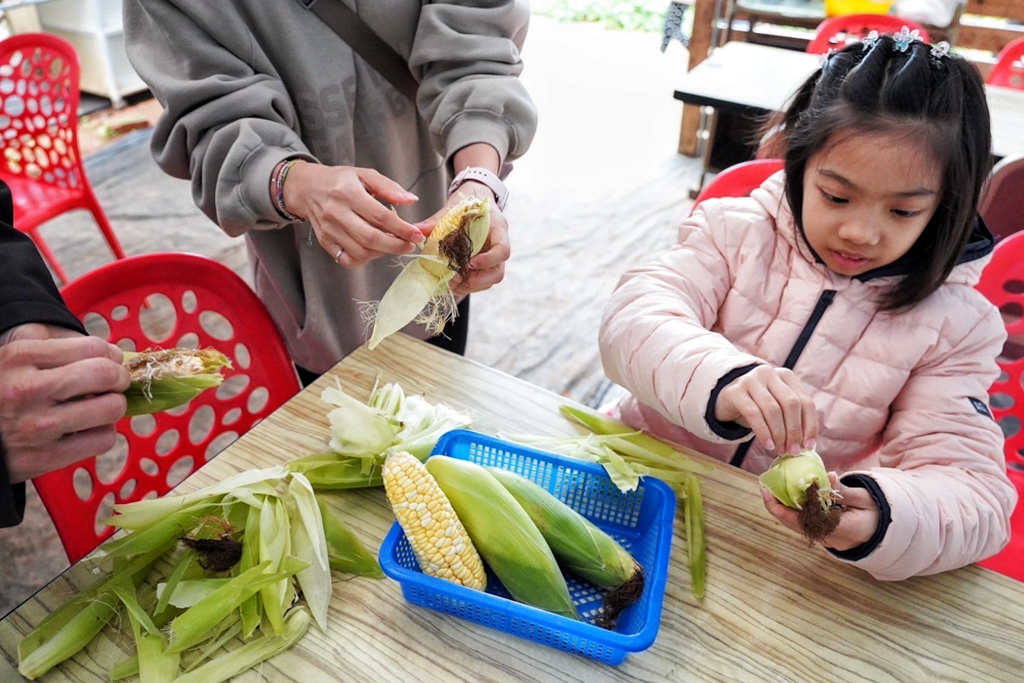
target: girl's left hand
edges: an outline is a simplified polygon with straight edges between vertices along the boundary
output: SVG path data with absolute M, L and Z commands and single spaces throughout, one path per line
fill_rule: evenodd
M 865 543 L 873 536 L 878 525 L 879 513 L 875 501 L 866 489 L 857 487 L 848 487 L 838 482 L 838 475 L 834 472 L 829 472 L 829 478 L 833 487 L 838 490 L 842 497 L 840 501 L 843 509 L 838 528 L 821 542 L 827 547 L 839 551 L 849 550 Z M 802 534 L 800 526 L 797 520 L 798 512 L 784 505 L 775 498 L 767 488 L 761 487 L 762 496 L 766 509 L 787 528 Z
M 496 205 L 493 193 L 486 185 L 473 181 L 465 181 L 449 199 L 444 207 L 427 219 L 414 225 L 427 234 L 447 210 L 456 205 L 467 195 L 490 199 L 490 232 L 482 249 L 470 262 L 470 275 L 465 280 L 457 276 L 451 281 L 451 288 L 456 297 L 489 289 L 503 280 L 506 262 L 510 256 L 510 248 L 508 234 L 508 222 Z

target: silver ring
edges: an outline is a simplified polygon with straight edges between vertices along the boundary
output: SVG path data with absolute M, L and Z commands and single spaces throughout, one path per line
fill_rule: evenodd
M 334 258 L 335 262 L 339 264 L 340 264 L 340 259 L 342 255 L 343 255 L 345 250 L 343 248 L 339 248 Z

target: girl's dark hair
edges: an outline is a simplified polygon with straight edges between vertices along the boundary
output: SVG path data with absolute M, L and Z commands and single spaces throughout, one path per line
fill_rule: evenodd
M 885 34 L 874 43 L 854 43 L 825 57 L 822 67 L 799 88 L 790 107 L 772 122 L 779 133 L 770 144 L 769 151 L 785 159 L 786 195 L 797 226 L 803 231 L 802 213 L 804 173 L 809 159 L 823 148 L 835 133 L 895 133 L 926 147 L 942 167 L 941 199 L 938 209 L 908 255 L 919 265 L 883 296 L 883 310 L 892 310 L 919 303 L 943 283 L 959 260 L 973 232 L 980 193 L 990 167 L 991 132 L 984 83 L 974 65 L 955 55 L 933 56 L 931 45 L 914 41 L 904 53 L 894 48 L 894 39 Z

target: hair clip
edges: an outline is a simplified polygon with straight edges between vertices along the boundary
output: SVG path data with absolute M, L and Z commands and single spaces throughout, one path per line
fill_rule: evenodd
M 898 33 L 893 34 L 894 46 L 894 50 L 905 53 L 913 42 L 920 42 L 920 31 L 917 29 L 910 31 L 908 26 L 904 25 Z
M 941 41 L 933 46 L 930 52 L 930 55 L 933 59 L 938 60 L 947 56 L 950 50 L 950 44 L 945 41 Z
M 871 30 L 862 40 L 862 50 L 865 52 L 871 49 L 877 42 L 879 38 L 879 34 L 877 30 Z

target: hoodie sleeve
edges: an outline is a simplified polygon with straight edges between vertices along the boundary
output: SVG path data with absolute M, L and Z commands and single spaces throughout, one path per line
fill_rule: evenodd
M 603 366 L 608 378 L 628 389 L 637 399 L 673 423 L 708 441 L 722 443 L 731 440 L 712 428 L 706 418 L 709 399 L 722 378 L 732 372 L 763 362 L 757 357 L 740 351 L 720 333 L 712 331 L 720 308 L 730 288 L 733 277 L 732 248 L 726 246 L 725 233 L 732 229 L 735 236 L 743 226 L 727 225 L 719 201 L 705 201 L 681 227 L 679 243 L 655 262 L 626 272 L 606 306 L 601 324 L 599 341 Z M 750 431 L 739 429 L 732 440 L 746 437 Z
M 207 3 L 125 0 L 123 10 L 126 49 L 132 65 L 165 109 L 153 131 L 151 146 L 157 164 L 171 176 L 191 180 L 193 198 L 198 207 L 232 237 L 251 229 L 280 228 L 286 221 L 276 212 L 269 194 L 269 180 L 276 163 L 292 156 L 315 161 L 298 135 L 297 111 L 284 85 L 257 45 L 253 44 L 244 16 L 234 9 L 234 3 Z M 253 64 L 264 64 L 257 71 Z
M 423 3 L 408 64 L 420 82 L 417 98 L 419 110 L 429 125 L 434 145 L 451 164 L 452 154 L 470 143 L 486 142 L 497 150 L 502 160 L 513 160 L 525 153 L 533 138 L 537 123 L 536 109 L 519 78 L 523 65 L 520 54 L 527 31 L 530 14 L 529 4 L 520 0 L 475 0 L 456 2 Z
M 1018 496 L 1006 474 L 1003 436 L 988 407 L 988 390 L 1000 372 L 995 360 L 1005 340 L 1005 330 L 997 309 L 990 307 L 965 333 L 946 336 L 916 370 L 892 406 L 892 416 L 886 429 L 878 467 L 854 473 L 872 477 L 888 502 L 892 518 L 883 539 L 870 554 L 852 563 L 881 580 L 897 580 L 955 569 L 998 553 L 1009 541 L 1010 517 Z M 966 316 L 950 316 L 947 325 L 953 327 Z

